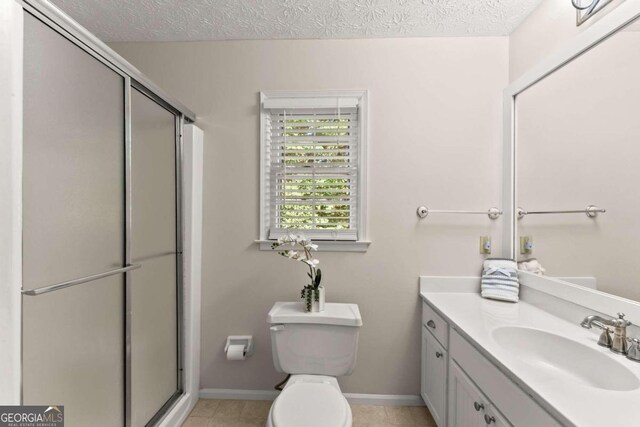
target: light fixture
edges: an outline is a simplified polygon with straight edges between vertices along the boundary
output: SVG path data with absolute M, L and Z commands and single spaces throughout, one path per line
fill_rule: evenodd
M 613 0 L 571 0 L 572 4 L 577 11 L 576 20 L 576 25 L 578 26 L 585 22 L 601 10 L 608 4 Z

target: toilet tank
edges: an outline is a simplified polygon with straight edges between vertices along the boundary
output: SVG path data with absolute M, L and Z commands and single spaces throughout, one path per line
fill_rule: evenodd
M 355 366 L 357 353 L 358 337 L 362 321 L 357 304 L 326 303 L 324 312 L 317 313 L 306 313 L 302 302 L 277 302 L 270 311 L 267 318 L 270 328 L 272 351 L 275 368 L 280 372 L 291 374 L 309 374 L 333 376 L 342 376 L 351 374 Z

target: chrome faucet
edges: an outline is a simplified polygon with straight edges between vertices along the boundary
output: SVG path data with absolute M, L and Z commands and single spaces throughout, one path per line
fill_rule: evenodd
M 631 325 L 631 322 L 624 319 L 625 313 L 618 313 L 618 319 L 608 319 L 595 315 L 588 316 L 581 322 L 581 326 L 590 330 L 593 324 L 603 329 L 603 331 L 597 344 L 607 347 L 610 347 L 612 352 L 623 354 L 627 354 L 628 348 L 626 333 L 627 326 Z M 613 328 L 614 335 L 612 340 L 609 335 L 610 330 L 608 327 Z

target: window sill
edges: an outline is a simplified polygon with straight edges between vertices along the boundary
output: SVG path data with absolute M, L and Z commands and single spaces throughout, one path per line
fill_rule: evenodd
M 314 243 L 318 244 L 318 252 L 367 252 L 369 245 L 373 242 L 364 240 L 360 241 L 328 241 L 314 240 Z M 271 245 L 276 241 L 274 240 L 256 240 L 255 243 L 259 244 L 259 249 L 265 251 L 272 251 L 283 250 L 281 249 L 272 249 Z

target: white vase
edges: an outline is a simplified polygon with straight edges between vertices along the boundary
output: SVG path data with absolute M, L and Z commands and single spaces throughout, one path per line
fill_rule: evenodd
M 325 289 L 322 285 L 318 287 L 319 296 L 318 300 L 318 311 L 322 313 L 325 309 Z
M 324 286 L 319 286 L 317 290 L 312 291 L 313 293 L 312 298 L 311 311 L 309 312 L 315 313 L 324 311 L 325 307 L 325 290 Z M 318 301 L 315 300 L 316 292 L 318 296 Z

